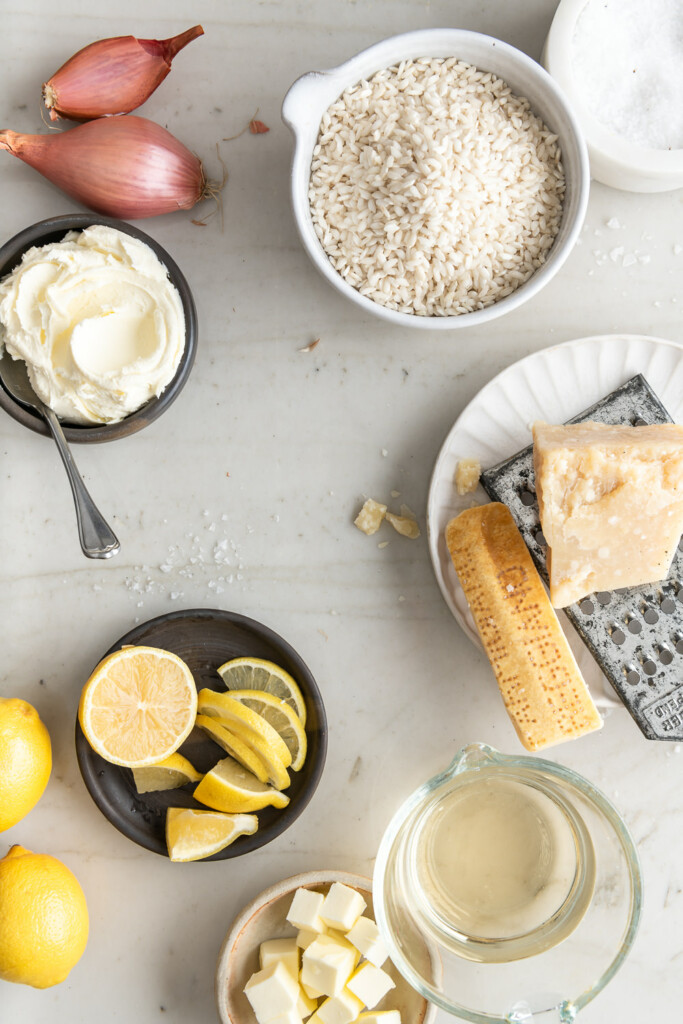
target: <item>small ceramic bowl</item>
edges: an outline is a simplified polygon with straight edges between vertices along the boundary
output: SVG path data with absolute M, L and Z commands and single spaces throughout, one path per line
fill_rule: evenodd
M 358 890 L 368 904 L 365 913 L 374 918 L 371 880 L 363 876 L 330 870 L 307 872 L 285 879 L 262 892 L 243 909 L 234 920 L 219 953 L 215 981 L 215 991 L 218 1013 L 222 1024 L 258 1024 L 252 1008 L 243 991 L 250 976 L 259 969 L 259 945 L 266 940 L 294 935 L 296 930 L 285 920 L 295 891 L 302 887 L 326 893 L 333 882 L 340 882 Z M 400 1011 L 403 1024 L 431 1024 L 436 1015 L 436 1007 L 411 987 L 389 960 L 383 968 L 393 979 L 396 985 L 378 1005 L 377 1009 L 396 1009 Z M 440 969 L 440 964 L 430 963 L 431 969 L 437 973 Z M 425 946 L 425 959 L 430 959 Z
M 240 836 L 230 845 L 212 856 L 193 863 L 231 859 L 257 850 L 281 835 L 301 814 L 313 796 L 322 775 L 327 749 L 327 721 L 322 697 L 311 671 L 298 653 L 281 637 L 262 623 L 233 612 L 219 609 L 189 609 L 166 614 L 135 627 L 103 653 L 102 658 L 126 645 L 150 646 L 170 651 L 180 657 L 190 668 L 198 690 L 205 687 L 223 693 L 227 692 L 217 672 L 218 666 L 236 657 L 258 657 L 274 662 L 292 675 L 301 690 L 306 706 L 307 755 L 301 770 L 291 773 L 291 782 L 286 792 L 291 800 L 285 808 L 267 807 L 257 812 L 259 826 L 254 834 Z M 168 857 L 165 835 L 166 812 L 169 807 L 207 809 L 193 798 L 194 783 L 172 790 L 137 793 L 131 770 L 106 761 L 95 752 L 86 739 L 77 720 L 75 741 L 78 763 L 86 788 L 103 815 L 125 836 L 142 847 L 162 856 Z M 199 772 L 205 773 L 227 756 L 224 750 L 196 727 L 179 750 Z
M 71 230 L 80 230 L 99 224 L 109 226 L 140 240 L 149 246 L 166 268 L 170 279 L 179 293 L 184 311 L 186 330 L 185 347 L 175 375 L 162 393 L 119 422 L 111 424 L 83 425 L 62 425 L 68 443 L 106 442 L 129 436 L 147 426 L 165 412 L 177 397 L 187 381 L 195 358 L 198 332 L 196 307 L 188 283 L 177 265 L 163 247 L 143 231 L 122 221 L 91 214 L 70 214 L 52 218 L 33 224 L 13 237 L 0 248 L 0 280 L 8 275 L 21 261 L 23 254 L 32 247 L 45 245 L 62 239 Z M 0 406 L 16 420 L 35 432 L 52 437 L 42 417 L 17 402 L 0 384 Z
M 564 92 L 575 111 L 588 148 L 591 174 L 596 180 L 613 188 L 642 193 L 653 193 L 667 191 L 683 187 L 683 150 L 660 150 L 636 146 L 625 137 L 616 134 L 603 125 L 583 101 L 575 80 L 572 59 L 572 41 L 579 18 L 589 0 L 562 0 L 557 9 L 546 41 L 542 60 L 545 67 Z M 609 46 L 611 41 L 605 40 L 604 45 Z
M 291 196 L 297 228 L 305 249 L 315 266 L 336 289 L 362 309 L 394 324 L 426 329 L 445 330 L 480 325 L 515 309 L 538 293 L 559 270 L 576 242 L 586 211 L 590 178 L 587 154 L 579 126 L 562 92 L 542 67 L 525 54 L 500 40 L 474 32 L 451 29 L 431 29 L 405 33 L 380 42 L 332 70 L 308 72 L 293 84 L 283 101 L 282 118 L 295 136 L 295 146 L 291 171 Z M 527 98 L 532 109 L 559 138 L 566 181 L 563 215 L 559 231 L 544 264 L 512 294 L 481 310 L 452 316 L 424 316 L 396 311 L 363 296 L 338 273 L 325 253 L 314 228 L 308 197 L 311 162 L 322 116 L 348 87 L 400 61 L 425 57 L 454 57 L 499 76 L 519 95 Z

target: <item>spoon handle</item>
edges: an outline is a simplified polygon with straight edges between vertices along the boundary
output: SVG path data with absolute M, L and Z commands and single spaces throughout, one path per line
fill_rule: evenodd
M 75 504 L 80 542 L 84 554 L 90 558 L 108 558 L 116 554 L 120 549 L 119 541 L 95 505 L 79 473 L 56 414 L 48 406 L 43 406 L 43 413 L 56 443 L 70 483 Z

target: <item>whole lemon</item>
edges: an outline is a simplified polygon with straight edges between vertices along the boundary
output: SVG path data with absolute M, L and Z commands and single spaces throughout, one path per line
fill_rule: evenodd
M 64 981 L 85 950 L 89 927 L 87 906 L 83 890 L 72 872 L 58 859 L 49 855 L 34 853 L 16 844 L 0 862 L 0 979 L 30 985 L 37 988 L 46 988 Z
M 17 698 L 0 698 L 0 833 L 10 828 L 23 818 L 39 800 L 48 782 L 52 764 L 51 747 L 49 734 L 33 705 Z

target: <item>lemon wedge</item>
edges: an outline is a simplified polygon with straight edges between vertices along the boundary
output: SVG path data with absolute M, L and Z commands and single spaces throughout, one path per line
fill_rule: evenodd
M 287 788 L 290 783 L 290 777 L 285 766 L 277 753 L 266 740 L 257 736 L 236 718 L 227 726 L 224 720 L 202 713 L 201 707 L 197 719 L 197 725 L 237 760 L 250 770 L 263 782 L 269 781 L 275 788 L 281 790 Z M 256 771 L 249 753 L 256 757 L 265 769 L 264 778 Z M 245 747 L 247 752 L 242 759 Z
M 195 724 L 226 752 L 253 774 L 264 784 L 269 780 L 269 773 L 264 763 L 248 744 L 220 723 L 217 719 L 207 715 L 198 714 Z M 286 770 L 282 767 L 283 771 L 289 780 Z
M 229 757 L 220 761 L 204 777 L 194 791 L 194 796 L 196 800 L 216 810 L 232 813 L 241 813 L 257 811 L 267 806 L 284 807 L 289 803 L 289 797 L 276 789 L 259 781 L 255 776 L 241 766 L 233 759 Z
M 182 754 L 174 753 L 162 761 L 154 765 L 140 767 L 132 769 L 137 792 L 141 793 L 174 789 L 192 782 L 199 782 L 202 776 Z
M 259 745 L 264 746 L 277 756 L 286 769 L 291 763 L 293 758 L 286 744 L 274 727 L 267 722 L 259 714 L 233 698 L 231 694 L 221 693 L 206 688 L 199 691 L 198 704 L 198 713 L 217 718 L 221 724 L 233 731 L 260 755 Z
M 185 808 L 171 807 L 167 809 L 166 828 L 166 840 L 170 859 L 175 862 L 184 862 L 202 859 L 212 855 L 227 847 L 240 836 L 253 834 L 257 830 L 258 820 L 254 814 L 239 814 L 235 815 Z
M 197 712 L 197 692 L 193 677 L 187 665 L 173 653 L 152 647 L 130 646 L 117 651 L 105 658 L 97 667 L 83 688 L 78 711 L 81 728 L 92 748 L 107 761 L 132 768 L 156 764 L 175 752 L 192 730 Z
M 224 663 L 217 670 L 228 690 L 240 690 L 253 689 L 268 693 L 288 704 L 300 719 L 302 726 L 306 725 L 306 707 L 302 692 L 292 676 L 273 662 L 258 658 L 241 657 Z
M 248 689 L 244 690 L 230 690 L 230 697 L 261 716 L 267 723 L 273 727 L 285 743 L 292 758 L 291 765 L 292 770 L 297 771 L 303 766 L 307 750 L 307 738 L 301 721 L 289 704 L 271 694 L 264 691 Z

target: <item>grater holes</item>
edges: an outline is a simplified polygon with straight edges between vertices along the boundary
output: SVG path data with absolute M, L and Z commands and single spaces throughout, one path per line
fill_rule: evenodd
M 651 606 L 644 606 L 643 616 L 644 620 L 648 625 L 652 625 L 656 624 L 659 620 L 659 615 L 655 608 Z
M 623 645 L 626 638 L 624 633 L 614 622 L 608 627 L 612 641 L 617 645 Z M 680 641 L 682 653 L 683 651 L 683 636 Z
M 679 633 L 675 633 L 673 637 L 673 641 L 675 646 L 675 649 L 678 654 L 683 654 L 683 634 Z
M 656 674 L 657 668 L 656 663 L 652 659 L 652 658 L 643 654 L 644 655 L 639 655 L 643 672 L 648 676 L 652 676 Z
M 595 611 L 593 602 L 589 599 L 585 599 L 580 602 L 579 608 L 584 615 L 592 615 Z
M 667 596 L 662 599 L 660 606 L 661 611 L 665 614 L 670 614 L 676 611 L 676 606 L 675 601 L 671 597 Z
M 544 547 L 548 547 L 547 542 L 545 536 L 540 528 L 534 533 L 534 538 L 539 546 Z M 679 595 L 683 601 L 683 587 L 679 594 Z
M 605 606 L 610 603 L 611 597 L 610 592 L 600 592 L 595 595 L 597 600 L 600 605 Z
M 536 494 L 528 487 L 524 487 L 520 492 L 519 496 L 522 503 L 525 507 L 532 507 L 536 502 Z
M 674 657 L 673 653 L 667 645 L 662 644 L 658 646 L 657 651 L 659 660 L 662 665 L 667 666 L 671 664 Z
M 635 685 L 640 682 L 640 674 L 637 667 L 632 661 L 624 665 L 623 670 L 627 684 Z
M 631 421 L 633 426 L 647 426 L 648 422 L 644 419 L 640 415 L 636 413 Z
M 642 629 L 642 624 L 639 620 L 632 616 L 628 616 L 626 621 L 627 623 L 627 627 L 629 632 L 636 635 L 640 633 Z

